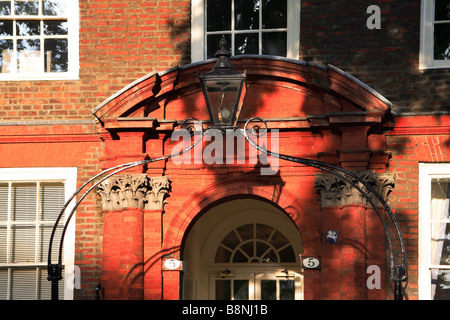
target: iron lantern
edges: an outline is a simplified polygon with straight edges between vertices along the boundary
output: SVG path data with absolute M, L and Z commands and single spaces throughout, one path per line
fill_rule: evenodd
M 226 41 L 223 35 L 220 44 L 220 48 L 215 54 L 217 61 L 211 72 L 199 76 L 201 86 L 212 124 L 211 127 L 218 129 L 231 129 L 236 128 L 237 123 L 246 93 L 246 72 L 241 73 L 232 69 L 229 60 L 231 54 L 226 48 Z

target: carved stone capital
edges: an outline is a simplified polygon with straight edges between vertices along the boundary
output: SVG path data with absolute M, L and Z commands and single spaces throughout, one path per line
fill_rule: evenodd
M 119 175 L 113 176 L 105 180 L 98 185 L 97 190 L 101 197 L 103 210 L 108 211 L 116 211 L 127 208 L 156 209 L 163 209 L 164 200 L 168 193 L 170 188 L 170 183 L 167 176 L 149 178 L 144 174 L 138 174 Z
M 147 191 L 147 178 L 145 174 L 133 175 L 128 174 L 124 175 L 113 176 L 110 178 L 105 180 L 98 185 L 97 192 L 102 196 L 102 205 L 104 210 L 110 210 L 115 211 L 130 207 L 143 208 L 144 205 L 145 195 Z
M 366 197 L 355 187 L 350 183 L 332 174 L 322 174 L 316 175 L 315 182 L 315 189 L 320 195 L 320 199 L 322 207 L 339 207 L 353 204 L 370 205 L 370 203 Z M 388 174 L 376 174 L 372 171 L 366 170 L 355 171 L 359 176 L 382 196 L 385 201 L 395 185 L 393 176 Z M 354 184 L 360 188 L 364 193 L 368 194 L 370 198 L 376 206 L 380 206 L 381 204 L 376 197 L 366 186 L 356 179 L 348 176 L 348 179 Z
M 153 177 L 149 178 L 149 184 L 150 188 L 146 195 L 146 200 L 145 209 L 154 210 L 163 209 L 165 203 L 166 203 L 165 199 L 170 191 L 170 182 L 167 176 L 162 176 L 158 177 Z

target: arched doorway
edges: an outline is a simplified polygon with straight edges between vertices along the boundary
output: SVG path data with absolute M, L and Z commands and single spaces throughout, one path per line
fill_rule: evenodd
M 299 231 L 290 218 L 279 208 L 265 201 L 247 198 L 227 201 L 211 208 L 198 219 L 192 227 L 186 239 L 183 252 L 184 269 L 183 286 L 183 298 L 188 300 L 203 299 L 238 300 L 257 299 L 303 299 L 303 277 L 300 266 L 299 254 L 303 252 L 303 245 Z

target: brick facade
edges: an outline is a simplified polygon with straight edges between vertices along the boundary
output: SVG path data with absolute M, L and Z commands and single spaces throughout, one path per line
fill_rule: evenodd
M 420 1 L 360 1 L 356 4 L 345 1 L 305 1 L 301 3 L 300 62 L 271 59 L 232 59 L 233 68 L 248 70 L 250 86 L 242 119 L 257 116 L 274 119 L 268 125 L 280 130 L 280 153 L 326 161 L 349 169 L 368 170 L 377 174 L 390 174 L 395 180 L 395 186 L 388 198 L 404 234 L 409 265 L 408 299 L 418 299 L 418 163 L 448 163 L 450 150 L 450 68 L 418 70 L 420 31 Z M 100 171 L 119 164 L 167 155 L 175 147 L 169 136 L 179 121 L 191 115 L 203 120 L 208 118 L 196 76 L 211 69 L 212 63 L 190 64 L 191 1 L 80 0 L 80 80 L 48 81 L 1 81 L 0 89 L 0 167 L 78 167 L 78 186 Z M 279 175 L 260 177 L 258 166 L 238 165 L 177 165 L 169 160 L 136 167 L 121 173 L 151 177 L 169 176 L 171 184 L 164 210 L 134 206 L 112 210 L 102 209 L 102 197 L 95 192 L 90 193 L 76 211 L 75 264 L 81 268 L 81 289 L 74 290 L 75 299 L 94 299 L 96 285 L 102 282 L 104 297 L 116 299 L 178 299 L 180 291 L 180 272 L 163 270 L 161 263 L 163 256 L 182 258 L 182 247 L 191 225 L 211 206 L 225 199 L 241 198 L 247 196 L 271 201 L 285 211 L 299 229 L 307 253 L 322 256 L 322 272 L 307 270 L 304 275 L 305 299 L 384 299 L 392 297 L 392 286 L 386 270 L 382 268 L 383 290 L 366 290 L 367 266 L 373 264 L 384 266 L 384 250 L 377 245 L 385 235 L 376 216 L 368 204 L 354 203 L 337 206 L 321 206 L 314 183 L 319 170 L 281 161 Z M 370 30 L 366 27 L 367 7 L 374 4 L 381 8 L 381 30 Z M 339 229 L 346 241 L 337 246 L 329 246 L 322 237 L 327 229 Z M 355 77 L 377 91 L 379 96 L 348 75 Z M 277 186 L 283 186 L 279 198 L 275 197 Z M 141 79 L 129 88 L 122 89 L 137 79 Z

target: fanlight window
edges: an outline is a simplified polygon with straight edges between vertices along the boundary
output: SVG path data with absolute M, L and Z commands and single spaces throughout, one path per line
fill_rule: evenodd
M 224 238 L 218 247 L 215 259 L 215 263 L 277 263 L 296 262 L 294 250 L 288 239 L 278 230 L 268 225 L 254 223 L 240 226 L 229 232 Z

